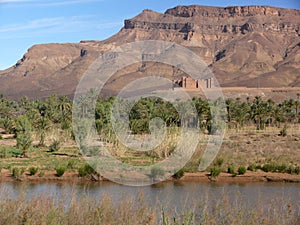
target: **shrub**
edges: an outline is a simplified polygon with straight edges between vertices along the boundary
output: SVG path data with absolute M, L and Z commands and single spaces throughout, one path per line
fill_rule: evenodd
M 299 175 L 300 173 L 300 166 L 296 166 L 296 167 L 289 166 L 286 170 L 287 173 L 291 174 L 295 174 Z
M 76 161 L 74 159 L 70 159 L 67 164 L 67 169 L 74 169 L 75 167 Z
M 19 157 L 22 156 L 23 152 L 23 151 L 18 149 L 14 149 L 10 151 L 11 156 L 15 157 Z
M 64 168 L 66 167 L 59 166 L 61 167 L 57 167 L 56 170 L 56 175 L 59 177 L 63 176 L 63 174 L 64 174 L 66 169 Z
M 287 126 L 286 125 L 280 130 L 280 134 L 279 135 L 284 137 L 287 136 Z
M 213 177 L 218 177 L 220 174 L 222 170 L 220 167 L 217 167 L 215 166 L 211 168 L 210 171 L 210 176 Z
M 59 151 L 59 150 L 61 146 L 61 145 L 60 141 L 56 140 L 55 139 L 49 147 L 49 152 L 55 152 Z
M 224 160 L 221 158 L 217 158 L 216 161 L 215 165 L 221 167 L 223 163 Z
M 276 165 L 272 164 L 266 164 L 262 166 L 264 167 L 260 168 L 265 172 L 275 172 L 277 168 L 276 169 Z
M 257 170 L 261 170 L 262 169 L 261 165 L 256 165 L 255 169 Z
M 248 167 L 248 170 L 251 171 L 256 171 L 257 167 L 256 165 L 252 164 L 251 163 Z
M 29 170 L 29 175 L 31 176 L 35 175 L 38 171 L 38 168 L 36 167 L 30 167 Z
M 163 176 L 164 176 L 164 172 L 165 173 L 163 169 L 156 167 L 152 167 L 151 170 L 151 177 L 155 179 L 156 178 Z
M 294 173 L 298 175 L 300 174 L 300 166 L 296 166 L 294 169 Z
M 0 135 L 0 140 L 4 139 L 3 138 L 1 134 Z
M 293 167 L 291 166 L 289 166 L 286 170 L 287 173 L 292 174 L 293 172 Z
M 227 172 L 231 174 L 235 174 L 234 169 L 235 168 L 231 165 L 229 167 L 228 165 L 228 169 Z
M 88 175 L 90 175 L 94 173 L 95 173 L 95 171 L 93 167 L 88 164 L 86 164 L 84 165 L 78 169 L 78 173 L 79 177 L 84 177 Z
M 172 177 L 176 179 L 179 179 L 184 176 L 184 171 L 185 170 L 181 169 L 177 171 Z
M 6 146 L 0 146 L 0 158 L 8 158 L 12 156 L 10 148 L 9 148 Z
M 277 171 L 281 173 L 285 173 L 286 171 L 287 166 L 284 164 L 279 165 L 277 167 Z
M 45 171 L 40 171 L 39 175 L 37 176 L 42 177 L 43 177 L 45 173 L 43 172 Z
M 24 174 L 25 170 L 24 168 L 13 168 L 12 171 L 12 175 L 13 177 L 18 179 L 21 178 L 22 175 Z
M 241 175 L 245 174 L 246 172 L 246 167 L 244 166 L 240 166 L 238 169 L 238 174 Z

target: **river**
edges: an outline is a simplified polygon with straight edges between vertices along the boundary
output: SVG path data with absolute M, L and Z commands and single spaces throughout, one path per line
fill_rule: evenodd
M 257 183 L 235 184 L 226 184 L 190 182 L 166 182 L 150 186 L 142 187 L 136 187 L 124 186 L 109 182 L 81 184 L 60 183 L 56 182 L 41 183 L 5 182 L 0 184 L 0 199 L 9 198 L 13 199 L 22 195 L 26 196 L 25 199 L 30 200 L 39 196 L 46 196 L 58 199 L 64 198 L 67 206 L 68 200 L 73 196 L 77 196 L 101 200 L 104 196 L 112 199 L 112 202 L 117 203 L 121 201 L 125 198 L 129 198 L 136 199 L 142 195 L 149 206 L 170 208 L 178 210 L 194 207 L 195 204 L 210 205 L 215 205 L 226 198 L 230 204 L 238 204 L 242 203 L 242 205 L 250 208 L 258 205 L 272 206 L 276 201 L 281 202 L 291 203 L 300 209 L 300 184 L 292 183 Z

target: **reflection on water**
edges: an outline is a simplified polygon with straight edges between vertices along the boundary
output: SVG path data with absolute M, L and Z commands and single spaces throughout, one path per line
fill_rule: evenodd
M 194 182 L 167 182 L 145 187 L 134 187 L 124 186 L 109 182 L 82 184 L 56 183 L 29 183 L 10 182 L 6 183 L 0 183 L 0 200 L 6 198 L 16 198 L 23 194 L 25 200 L 29 200 L 42 196 L 52 197 L 58 201 L 64 199 L 66 206 L 73 196 L 87 197 L 91 199 L 100 201 L 104 197 L 110 197 L 114 203 L 119 203 L 123 199 L 128 197 L 136 200 L 142 195 L 149 206 L 171 208 L 176 210 L 180 210 L 194 207 L 195 203 L 202 205 L 217 205 L 220 199 L 228 201 L 229 204 L 239 204 L 242 202 L 247 207 L 252 208 L 258 204 L 262 204 L 272 208 L 276 201 L 283 201 L 295 204 L 299 210 L 300 202 L 300 184 L 286 183 L 260 183 L 238 184 L 206 184 Z

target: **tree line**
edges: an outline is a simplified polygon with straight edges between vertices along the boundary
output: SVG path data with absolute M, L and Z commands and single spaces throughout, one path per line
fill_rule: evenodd
M 25 156 L 32 143 L 32 133 L 35 132 L 39 137 L 39 142 L 38 146 L 45 147 L 45 140 L 48 131 L 52 129 L 58 129 L 62 136 L 73 138 L 72 123 L 72 101 L 68 97 L 52 95 L 44 100 L 29 100 L 26 96 L 19 101 L 12 101 L 0 95 L 0 127 L 8 133 L 14 134 L 17 141 L 17 147 L 21 149 Z M 291 98 L 276 104 L 272 99 L 264 100 L 258 96 L 252 99 L 248 98 L 244 101 L 238 98 L 225 100 L 225 105 L 226 111 L 223 116 L 228 128 L 240 129 L 246 126 L 255 126 L 257 130 L 262 130 L 268 127 L 280 127 L 284 124 L 291 123 L 300 123 L 300 93 L 295 100 Z M 182 126 L 179 114 L 175 107 L 171 103 L 158 98 L 143 98 L 134 105 L 131 110 L 129 116 L 129 125 L 130 129 L 133 134 L 143 134 L 149 132 L 149 121 L 154 118 L 159 117 L 164 121 L 167 127 L 173 126 L 178 127 Z M 117 97 L 111 97 L 104 99 L 95 99 L 95 117 L 96 127 L 100 137 L 109 141 L 114 137 L 111 122 L 111 109 Z M 202 132 L 209 134 L 213 132 L 212 127 L 213 119 L 211 115 L 211 107 L 214 103 L 208 100 L 194 97 L 192 102 L 196 109 L 199 119 L 199 126 Z M 81 112 L 85 113 L 86 104 L 84 98 L 81 105 L 82 109 Z M 92 98 L 93 94 L 85 96 L 87 98 Z

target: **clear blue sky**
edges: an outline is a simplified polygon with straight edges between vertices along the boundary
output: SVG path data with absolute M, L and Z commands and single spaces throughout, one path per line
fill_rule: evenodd
M 151 9 L 158 12 L 165 12 L 166 9 L 179 5 L 189 5 L 194 4 L 218 6 L 241 5 L 266 5 L 300 9 L 300 0 L 264 0 L 242 1 L 192 0 L 181 1 L 177 0 L 140 0 L 136 1 L 122 0 L 23 0 L 0 0 L 0 45 L 1 49 L 0 56 L 0 69 L 4 69 L 16 63 L 32 44 L 60 42 L 78 42 L 81 40 L 103 40 L 119 31 L 123 25 L 124 19 L 131 18 L 138 14 L 144 9 Z

